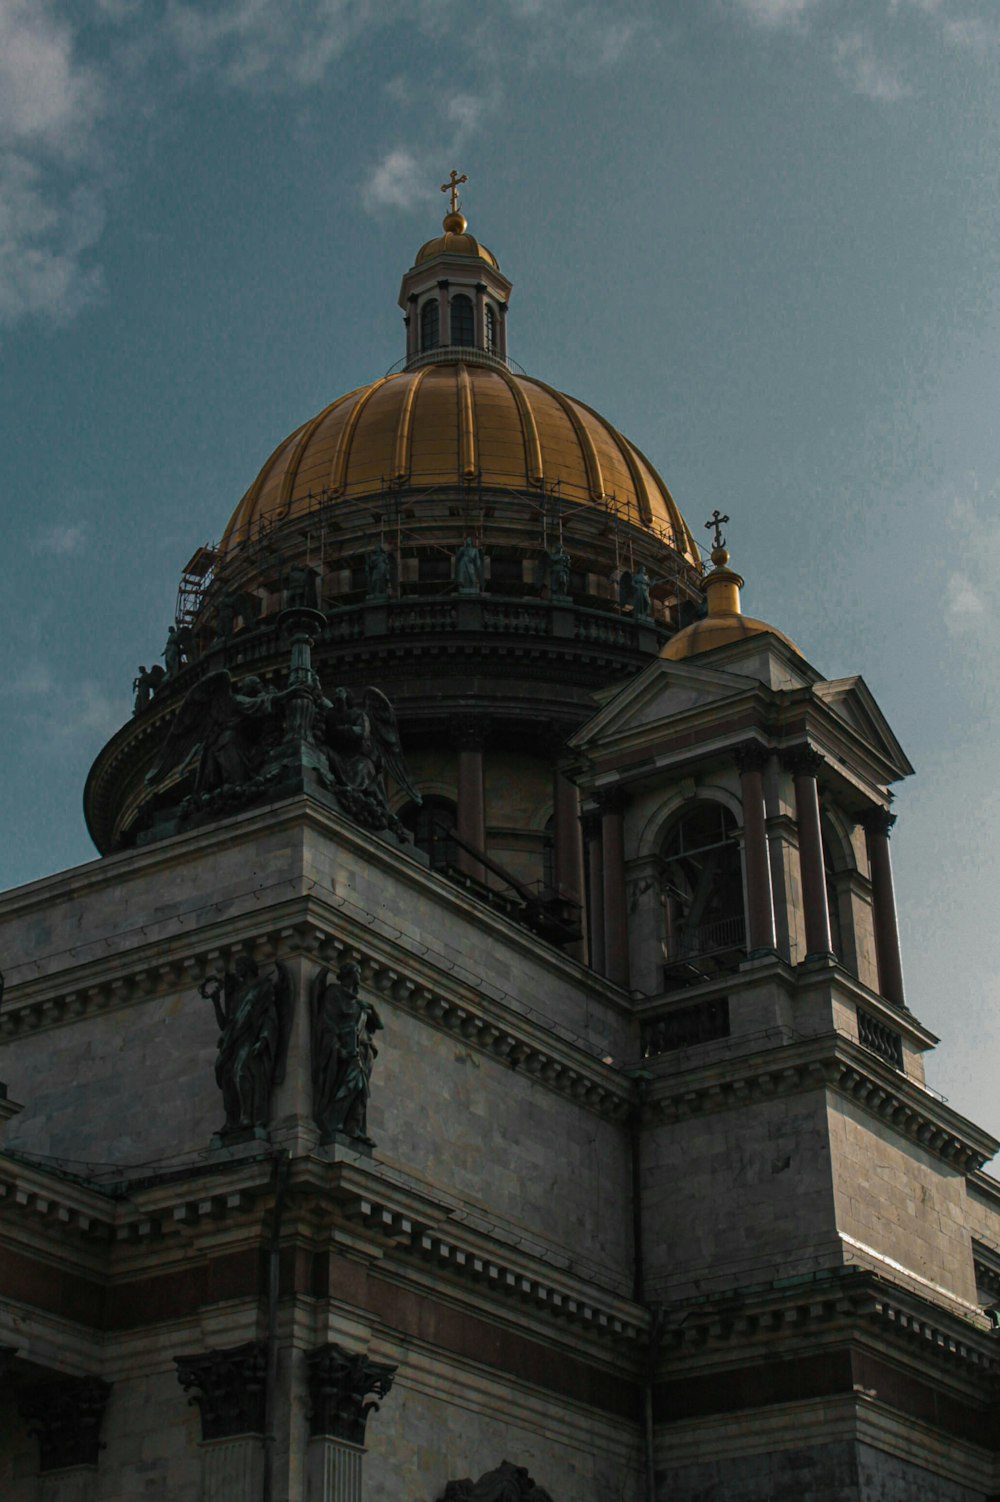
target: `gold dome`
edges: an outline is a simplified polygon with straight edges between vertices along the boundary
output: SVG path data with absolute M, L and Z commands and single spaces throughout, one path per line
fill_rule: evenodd
M 417 253 L 414 264 L 419 265 L 434 258 L 447 255 L 477 258 L 499 270 L 499 264 L 492 252 L 464 229 L 460 230 L 446 228 L 444 233 L 426 242 Z M 455 221 L 465 225 L 465 219 L 456 214 Z M 449 224 L 449 219 L 445 219 L 445 226 Z
M 332 499 L 362 496 L 390 483 L 418 487 L 460 486 L 475 482 L 488 487 L 534 492 L 557 484 L 562 501 L 606 506 L 624 519 L 654 531 L 695 564 L 699 560 L 695 542 L 668 489 L 648 460 L 613 426 L 587 406 L 532 377 L 513 374 L 499 362 L 477 363 L 429 364 L 383 378 L 342 396 L 280 443 L 234 511 L 221 542 L 223 552 L 238 546 L 254 533 L 260 521 L 279 522 L 307 512 L 324 490 Z
M 767 634 L 776 637 L 801 656 L 800 650 L 789 637 L 769 624 L 742 614 L 739 595 L 745 581 L 738 573 L 728 568 L 729 554 L 726 548 L 717 544 L 711 555 L 715 568 L 703 579 L 701 586 L 707 597 L 708 613 L 706 617 L 682 629 L 665 644 L 658 655 L 667 660 L 681 660 L 758 635 Z

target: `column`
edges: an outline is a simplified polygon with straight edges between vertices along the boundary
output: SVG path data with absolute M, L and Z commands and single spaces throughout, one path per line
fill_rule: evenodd
M 100 1433 L 104 1413 L 111 1391 L 111 1386 L 97 1377 L 59 1378 L 32 1384 L 16 1392 L 18 1410 L 29 1432 L 37 1437 L 39 1449 L 39 1497 L 42 1502 L 94 1502 L 98 1494 L 98 1463 L 101 1446 Z
M 241 1502 L 262 1495 L 267 1378 L 266 1348 L 263 1342 L 251 1341 L 239 1346 L 174 1358 L 179 1382 L 186 1393 L 195 1389 L 191 1401 L 199 1408 L 202 1433 L 201 1502 Z
M 310 1352 L 306 1358 L 311 1405 L 307 1474 L 306 1502 L 362 1502 L 362 1470 L 366 1425 L 370 1414 L 379 1410 L 377 1398 L 384 1399 L 391 1389 L 397 1367 L 371 1361 L 365 1353 L 352 1353 L 331 1342 Z
M 599 795 L 603 857 L 604 961 L 604 974 L 612 982 L 623 987 L 628 987 L 629 969 L 627 914 L 625 882 L 624 829 L 624 796 L 620 788 L 614 788 Z
M 769 848 L 767 834 L 763 771 L 771 752 L 758 741 L 748 741 L 737 748 L 735 759 L 740 772 L 741 784 L 748 920 L 747 948 L 751 957 L 776 951 L 775 919 Z
M 475 289 L 476 293 L 475 308 L 475 342 L 478 349 L 485 350 L 485 296 L 487 289 L 485 283 L 477 283 Z
M 582 960 L 586 952 L 586 914 L 584 910 L 584 895 L 583 842 L 580 818 L 579 790 L 556 768 L 553 774 L 554 833 L 554 866 L 556 890 L 559 896 L 578 906 L 582 931 L 580 941 L 570 946 L 569 951 L 574 957 Z
M 418 299 L 416 293 L 411 293 L 407 300 L 407 312 L 405 320 L 407 344 L 406 348 L 407 358 L 411 358 L 419 352 L 419 319 L 417 315 L 417 307 Z
M 823 757 L 809 746 L 794 749 L 786 756 L 786 764 L 793 773 L 799 845 L 799 855 L 807 958 L 833 953 L 827 899 L 817 779 L 817 774 L 823 763 Z
M 590 810 L 581 817 L 582 832 L 586 848 L 588 884 L 588 950 L 590 967 L 598 974 L 604 974 L 603 853 L 601 835 L 601 817 L 597 811 Z
M 458 804 L 456 826 L 459 838 L 478 851 L 486 852 L 485 796 L 483 750 L 485 742 L 485 726 L 481 721 L 469 720 L 458 723 L 455 734 L 458 751 Z M 456 860 L 460 869 L 478 881 L 485 882 L 486 872 L 482 863 L 459 846 Z
M 499 317 L 497 334 L 499 345 L 498 354 L 505 359 L 507 355 L 507 320 L 508 306 L 507 302 L 500 302 L 498 306 Z
M 439 308 L 439 344 L 443 347 L 449 346 L 451 342 L 449 284 L 448 280 L 440 280 L 438 284 Z
M 862 821 L 865 830 L 871 876 L 874 929 L 880 992 L 888 1000 L 903 1008 L 905 1004 L 901 959 L 889 844 L 889 836 L 896 817 L 886 809 L 876 807 L 866 814 Z

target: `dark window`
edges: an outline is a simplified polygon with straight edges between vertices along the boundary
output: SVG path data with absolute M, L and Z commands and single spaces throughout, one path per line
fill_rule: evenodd
M 436 348 L 439 344 L 439 308 L 437 300 L 433 298 L 423 304 L 420 315 L 420 346 L 422 352 Z
M 718 957 L 716 968 L 739 961 L 745 946 L 742 869 L 735 819 L 727 809 L 715 802 L 701 801 L 691 804 L 673 826 L 662 848 L 660 885 L 665 921 L 664 953 L 669 966 L 712 956 Z
M 485 308 L 484 330 L 486 351 L 495 354 L 497 350 L 497 341 L 496 314 L 494 308 L 488 303 Z
M 413 833 L 415 845 L 427 855 L 432 869 L 441 870 L 453 863 L 454 857 L 450 836 L 455 827 L 457 816 L 456 804 L 441 797 L 429 796 L 419 805 L 410 802 L 400 813 L 400 822 Z
M 451 321 L 451 346 L 473 347 L 475 341 L 474 332 L 474 312 L 472 302 L 467 296 L 460 294 L 452 298 L 450 311 Z

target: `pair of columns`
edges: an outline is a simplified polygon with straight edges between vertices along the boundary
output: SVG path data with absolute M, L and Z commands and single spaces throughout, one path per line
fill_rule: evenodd
M 785 753 L 782 760 L 793 775 L 807 958 L 832 953 L 832 945 L 817 777 L 824 758 L 806 745 Z M 748 948 L 751 955 L 776 949 L 775 919 L 763 773 L 771 752 L 758 741 L 749 741 L 737 749 L 736 758 L 741 777 L 747 886 Z M 880 993 L 898 1006 L 904 1006 L 903 983 L 888 838 L 894 817 L 881 809 L 874 809 L 861 820 L 866 832 L 871 874 L 873 914 Z
M 460 722 L 455 733 L 457 748 L 457 786 L 458 800 L 456 826 L 459 839 L 478 850 L 485 852 L 487 843 L 484 753 L 487 736 L 487 726 L 480 721 Z M 578 788 L 557 770 L 553 770 L 554 879 L 557 892 L 574 902 L 582 903 L 584 890 L 583 857 Z M 486 873 L 483 863 L 460 847 L 458 854 L 458 867 L 477 880 L 486 881 Z M 552 746 L 554 756 L 561 748 L 561 741 Z
M 265 1445 L 274 1443 L 266 1433 L 266 1348 L 262 1342 L 251 1341 L 236 1347 L 176 1358 L 178 1380 L 200 1412 L 202 1429 L 202 1502 L 246 1502 L 264 1495 Z M 362 1463 L 367 1419 L 391 1389 L 396 1369 L 329 1343 L 305 1354 L 310 1405 L 309 1418 L 310 1439 L 306 1459 L 306 1502 L 362 1502 Z

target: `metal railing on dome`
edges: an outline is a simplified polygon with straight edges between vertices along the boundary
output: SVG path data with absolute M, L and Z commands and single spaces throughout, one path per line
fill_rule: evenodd
M 515 374 L 526 375 L 524 368 L 511 357 L 485 351 L 475 346 L 463 346 L 449 345 L 414 353 L 403 357 L 385 372 L 386 376 L 429 365 L 460 363 L 487 367 L 504 368 Z

